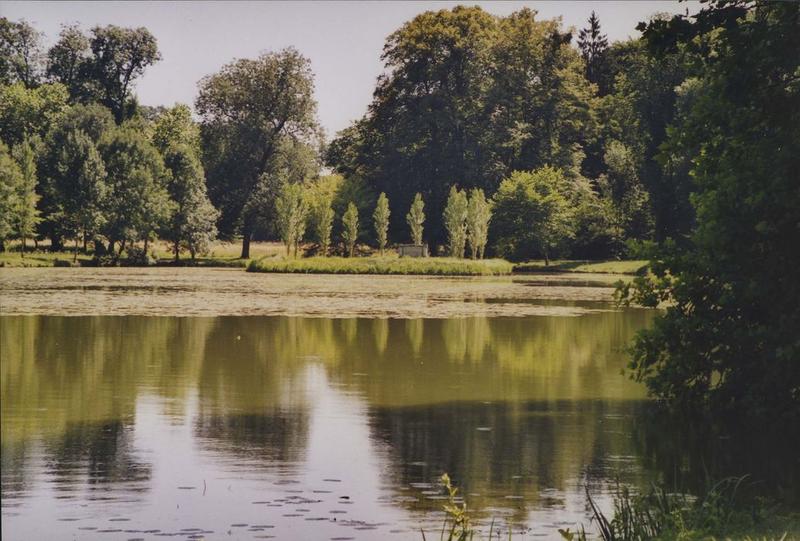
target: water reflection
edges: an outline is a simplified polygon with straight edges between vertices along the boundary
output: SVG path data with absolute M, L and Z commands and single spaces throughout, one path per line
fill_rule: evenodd
M 417 539 L 416 524 L 438 523 L 440 503 L 434 480 L 448 470 L 470 502 L 484 517 L 497 517 L 551 536 L 555 527 L 585 519 L 584 484 L 603 494 L 616 478 L 636 485 L 650 479 L 696 475 L 696 464 L 680 465 L 674 434 L 652 429 L 642 388 L 620 376 L 626 342 L 652 317 L 650 312 L 632 310 L 567 317 L 434 319 L 315 319 L 272 317 L 221 317 L 217 318 L 12 316 L 0 318 L 0 374 L 2 398 L 2 529 L 32 540 L 56 527 L 69 532 L 91 527 L 127 539 L 132 532 L 171 533 L 194 527 L 208 537 L 223 536 L 233 527 L 244 538 L 261 535 L 374 538 L 387 535 Z M 128 526 L 109 529 L 111 519 Z M 722 470 L 736 462 L 717 464 Z

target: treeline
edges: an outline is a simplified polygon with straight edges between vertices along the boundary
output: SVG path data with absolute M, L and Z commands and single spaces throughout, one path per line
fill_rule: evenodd
M 538 20 L 534 10 L 523 9 L 506 17 L 496 17 L 475 6 L 423 13 L 389 36 L 384 49 L 385 74 L 379 79 L 367 115 L 334 138 L 327 150 L 327 163 L 344 176 L 361 179 L 375 191 L 385 192 L 398 209 L 407 208 L 416 192 L 420 192 L 433 212 L 426 239 L 433 245 L 445 243 L 446 231 L 440 218 L 451 186 L 482 189 L 490 196 L 515 197 L 515 204 L 504 204 L 503 219 L 492 228 L 490 246 L 504 257 L 523 259 L 554 254 L 590 257 L 624 255 L 626 241 L 680 237 L 688 233 L 694 219 L 688 196 L 690 181 L 686 162 L 662 162 L 659 151 L 669 128 L 688 106 L 688 89 L 681 87 L 697 70 L 693 53 L 681 48 L 657 58 L 639 38 L 609 45 L 593 13 L 587 27 L 574 36 L 555 20 Z M 394 209 L 390 234 L 400 237 L 405 233 L 401 214 Z M 553 206 L 555 221 L 536 221 L 538 213 Z M 531 170 L 547 183 L 521 180 Z
M 90 37 L 74 26 L 64 28 L 57 43 L 44 54 L 41 47 L 41 35 L 25 21 L 14 23 L 4 19 L 0 23 L 0 168 L 2 175 L 0 203 L 0 243 L 10 238 L 21 239 L 23 255 L 28 240 L 50 239 L 53 250 L 62 249 L 69 239 L 75 242 L 75 251 L 91 242 L 96 256 L 114 259 L 124 252 L 140 263 L 147 263 L 149 242 L 158 237 L 172 242 L 176 257 L 183 247 L 194 257 L 216 237 L 216 224 L 219 214 L 208 198 L 202 159 L 200 131 L 187 106 L 153 109 L 137 105 L 131 88 L 144 69 L 159 59 L 155 38 L 145 29 L 128 29 L 112 26 L 92 28 Z M 144 247 L 133 247 L 136 242 L 144 242 Z
M 194 119 L 186 106 L 152 108 L 138 105 L 132 89 L 147 67 L 161 59 L 155 39 L 145 28 L 96 27 L 87 33 L 76 26 L 64 27 L 56 43 L 45 52 L 41 34 L 24 21 L 2 20 L 0 78 L 4 179 L 4 217 L 0 238 L 50 239 L 55 249 L 74 239 L 80 246 L 92 241 L 103 254 L 162 237 L 197 254 L 215 236 L 243 239 L 242 257 L 248 257 L 251 238 L 284 238 L 287 226 L 279 216 L 287 185 L 327 182 L 319 174 L 324 163 L 339 174 L 330 210 L 334 216 L 324 247 L 318 239 L 318 218 L 311 213 L 297 241 L 315 241 L 317 250 L 348 252 L 350 243 L 365 242 L 380 248 L 393 242 L 424 242 L 452 253 L 445 208 L 452 187 L 465 192 L 477 190 L 501 210 L 492 221 L 481 249 L 511 259 L 560 256 L 603 257 L 626 255 L 626 241 L 682 237 L 692 226 L 687 163 L 661 160 L 659 150 L 686 99 L 680 85 L 696 70 L 691 53 L 680 49 L 658 59 L 640 39 L 609 45 L 594 14 L 576 39 L 555 20 L 538 20 L 534 11 L 525 8 L 507 17 L 495 17 L 478 8 L 457 8 L 421 14 L 388 37 L 383 56 L 387 72 L 379 80 L 367 115 L 326 145 L 317 119 L 311 63 L 293 48 L 235 61 L 200 81 Z M 362 226 L 354 235 L 344 222 L 351 201 L 362 217 L 372 214 L 382 192 L 388 200 L 386 232 Z M 419 193 L 429 216 L 421 238 L 405 218 Z

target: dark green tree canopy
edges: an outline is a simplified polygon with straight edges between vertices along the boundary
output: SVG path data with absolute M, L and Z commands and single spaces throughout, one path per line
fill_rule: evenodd
M 258 193 L 261 181 L 304 167 L 310 157 L 314 163 L 321 134 L 316 117 L 316 104 L 313 94 L 313 77 L 309 61 L 294 49 L 286 49 L 279 52 L 265 54 L 254 60 L 242 59 L 224 66 L 220 72 L 201 80 L 196 107 L 202 118 L 202 132 L 207 172 L 212 200 L 222 212 L 220 230 L 227 236 L 240 232 L 244 235 L 243 258 L 249 251 L 249 241 L 257 225 L 259 208 L 252 206 L 254 196 Z M 287 153 L 307 158 L 293 164 L 284 159 Z
M 477 8 L 458 7 L 419 15 L 388 37 L 383 56 L 387 73 L 380 78 L 368 114 L 331 142 L 326 161 L 342 174 L 363 178 L 377 192 L 386 192 L 392 206 L 391 235 L 400 238 L 406 235 L 404 218 L 415 193 L 421 193 L 430 210 L 426 235 L 433 244 L 441 244 L 446 238 L 440 217 L 450 188 L 457 180 L 464 188 L 481 187 L 490 195 L 513 169 L 531 169 L 552 163 L 573 175 L 581 175 L 583 150 L 595 132 L 591 93 L 584 77 L 582 59 L 556 21 L 538 21 L 533 10 L 524 9 L 502 19 Z

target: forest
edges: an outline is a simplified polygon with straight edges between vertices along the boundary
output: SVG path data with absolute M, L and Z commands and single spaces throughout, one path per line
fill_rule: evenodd
M 327 141 L 317 121 L 312 65 L 298 50 L 288 49 L 234 61 L 200 81 L 194 109 L 181 103 L 170 107 L 139 106 L 134 92 L 136 81 L 160 58 L 156 38 L 145 28 L 96 27 L 87 32 L 76 26 L 65 26 L 53 47 L 43 50 L 43 36 L 27 22 L 2 20 L 2 161 L 6 179 L 1 239 L 48 240 L 56 250 L 71 241 L 102 254 L 117 253 L 159 237 L 197 254 L 216 236 L 242 239 L 242 257 L 249 257 L 249 239 L 282 239 L 290 245 L 304 241 L 318 252 L 350 253 L 353 243 L 423 242 L 464 255 L 446 222 L 445 209 L 452 186 L 495 208 L 474 251 L 517 260 L 555 256 L 589 258 L 626 257 L 640 242 L 685 237 L 693 224 L 688 166 L 677 159 L 667 164 L 661 151 L 669 128 L 686 115 L 695 74 L 702 72 L 698 53 L 685 46 L 658 55 L 641 39 L 609 44 L 595 15 L 575 36 L 556 20 L 539 20 L 533 10 L 523 9 L 507 17 L 497 17 L 478 8 L 461 7 L 418 15 L 387 38 L 383 53 L 385 73 L 377 82 L 373 101 L 363 118 Z M 389 229 L 362 226 L 353 233 L 347 225 L 347 207 L 353 203 L 362 222 L 372 214 L 383 192 Z M 408 217 L 415 195 L 424 230 L 413 232 Z
M 786 419 L 800 420 L 800 287 L 796 278 L 800 253 L 800 4 L 758 1 L 707 2 L 696 15 L 658 16 L 639 24 L 640 37 L 610 44 L 594 13 L 583 29 L 564 28 L 559 20 L 543 20 L 526 7 L 504 17 L 466 6 L 421 13 L 387 37 L 381 57 L 385 67 L 364 117 L 328 138 L 317 122 L 313 65 L 293 47 L 233 61 L 199 81 L 196 103 L 154 107 L 137 103 L 135 84 L 160 57 L 156 38 L 145 28 L 67 26 L 46 51 L 42 34 L 26 21 L 0 21 L 0 243 L 24 252 L 30 242 L 55 250 L 92 251 L 99 264 L 113 264 L 123 255 L 146 264 L 150 242 L 166 240 L 179 252 L 202 253 L 215 238 L 241 240 L 241 258 L 249 258 L 252 239 L 282 239 L 288 254 L 352 255 L 359 244 L 382 250 L 395 243 L 429 244 L 432 253 L 522 261 L 537 258 L 647 258 L 651 271 L 618 291 L 619 301 L 667 308 L 654 327 L 636 339 L 631 369 L 658 396 L 682 403 L 700 402 Z

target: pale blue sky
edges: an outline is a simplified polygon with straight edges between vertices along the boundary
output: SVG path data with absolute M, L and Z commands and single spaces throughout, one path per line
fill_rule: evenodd
M 696 9 L 696 2 L 652 1 L 442 2 L 423 1 L 407 2 L 55 2 L 18 2 L 3 0 L 0 4 L 0 14 L 14 20 L 25 18 L 46 34 L 48 46 L 56 38 L 62 24 L 78 22 L 85 28 L 100 25 L 145 26 L 154 34 L 163 57 L 162 61 L 148 69 L 136 88 L 141 103 L 148 105 L 171 105 L 176 102 L 193 104 L 198 80 L 235 58 L 256 57 L 260 52 L 293 46 L 310 59 L 315 75 L 319 118 L 329 137 L 363 115 L 370 100 L 376 77 L 382 72 L 380 55 L 386 36 L 420 12 L 451 7 L 460 4 L 477 5 L 494 14 L 505 15 L 526 6 L 537 10 L 541 19 L 562 16 L 565 26 L 583 27 L 592 9 L 597 12 L 604 30 L 612 41 L 637 35 L 635 25 L 657 11 L 675 13 Z

